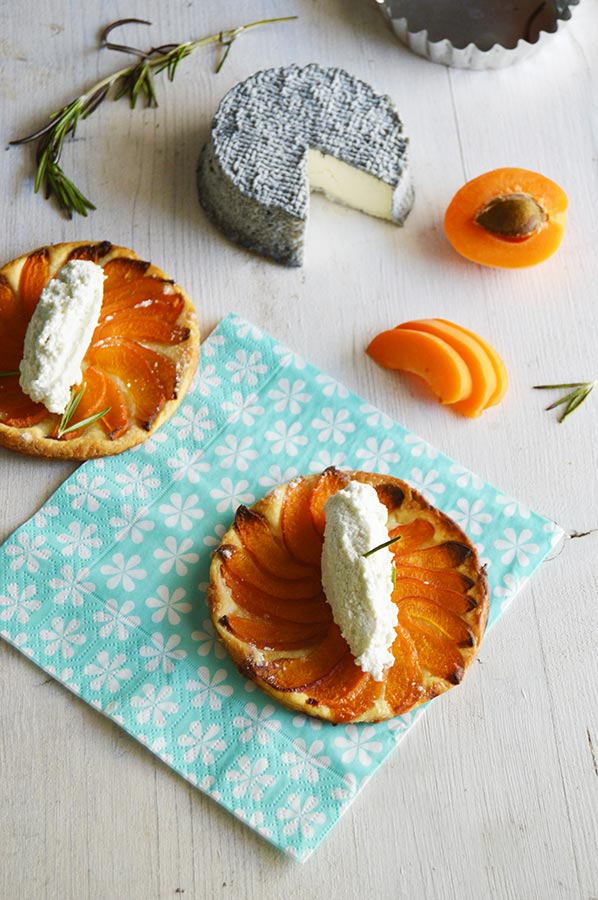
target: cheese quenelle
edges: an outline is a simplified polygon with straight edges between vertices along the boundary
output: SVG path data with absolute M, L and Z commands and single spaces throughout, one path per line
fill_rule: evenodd
M 49 412 L 62 414 L 69 402 L 71 387 L 82 380 L 81 363 L 86 353 L 99 318 L 103 296 L 104 272 L 100 266 L 91 261 L 76 259 L 67 263 L 45 287 L 36 306 L 26 332 L 23 355 L 20 365 L 20 387 L 34 401 L 43 403 Z
M 384 672 L 395 661 L 390 649 L 394 641 L 399 611 L 391 598 L 393 587 L 393 557 L 389 547 L 379 546 L 388 541 L 387 511 L 371 485 L 353 481 L 342 490 L 332 495 L 325 505 L 326 522 L 321 564 L 323 589 L 334 618 L 350 648 L 358 666 L 378 681 L 382 680 Z

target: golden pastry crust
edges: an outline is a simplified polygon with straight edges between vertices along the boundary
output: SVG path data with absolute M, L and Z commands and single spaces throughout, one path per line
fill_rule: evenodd
M 333 722 L 378 722 L 409 711 L 460 682 L 477 654 L 487 621 L 489 600 L 486 575 L 472 544 L 456 523 L 429 503 L 405 482 L 387 475 L 329 469 L 319 475 L 306 475 L 276 489 L 249 509 L 240 507 L 212 560 L 208 601 L 215 629 L 240 671 L 276 700 L 296 711 Z M 379 683 L 358 669 L 331 615 L 321 588 L 319 558 L 324 522 L 323 506 L 327 498 L 351 479 L 371 484 L 388 510 L 388 535 L 402 537 L 392 547 L 397 575 L 393 599 L 397 603 L 399 622 L 392 651 L 396 661 Z
M 53 437 L 60 416 L 49 414 L 40 421 L 25 427 L 16 427 L 2 421 L 2 411 L 0 405 L 0 445 L 24 454 L 49 458 L 80 460 L 117 454 L 143 442 L 172 416 L 191 384 L 199 359 L 200 334 L 194 305 L 181 287 L 173 282 L 161 269 L 140 259 L 132 250 L 103 241 L 99 242 L 69 242 L 52 245 L 32 251 L 4 265 L 0 270 L 0 284 L 18 295 L 23 268 L 31 257 L 42 256 L 50 280 L 67 261 L 76 258 L 88 259 L 103 267 L 113 260 L 120 258 L 133 261 L 132 272 L 138 271 L 144 277 L 158 279 L 164 282 L 165 288 L 163 296 L 165 300 L 170 296 L 183 298 L 183 306 L 175 324 L 186 337 L 176 343 L 142 340 L 144 347 L 156 350 L 176 366 L 176 388 L 150 422 L 141 423 L 135 420 L 133 405 L 129 396 L 130 422 L 124 433 L 112 438 L 99 421 L 87 426 L 81 434 L 59 440 Z M 0 302 L 0 331 L 2 328 L 2 306 Z M 116 380 L 127 395 L 126 385 Z M 84 378 L 86 365 L 84 360 L 83 368 Z

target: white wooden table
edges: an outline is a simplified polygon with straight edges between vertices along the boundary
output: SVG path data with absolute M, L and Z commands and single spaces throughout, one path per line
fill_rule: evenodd
M 99 206 L 89 218 L 67 221 L 32 191 L 30 154 L 18 148 L 4 152 L 0 169 L 1 257 L 6 261 L 34 247 L 63 240 L 104 239 L 131 247 L 175 276 L 195 299 L 204 335 L 227 311 L 236 310 L 300 352 L 450 455 L 558 523 L 571 535 L 558 556 L 545 564 L 490 636 L 464 685 L 433 706 L 316 853 L 303 867 L 283 857 L 4 643 L 0 647 L 0 897 L 4 900 L 203 898 L 315 897 L 325 888 L 330 896 L 423 900 L 595 900 L 598 896 L 598 394 L 562 425 L 542 409 L 547 398 L 530 388 L 537 383 L 598 378 L 598 106 L 598 2 L 583 0 L 568 27 L 535 58 L 497 73 L 448 70 L 419 59 L 398 45 L 374 6 L 359 0 L 248 0 L 243 3 L 119 0 L 103 3 L 38 0 L 17 6 L 4 0 L 0 4 L 0 115 L 3 142 L 23 134 L 97 78 L 123 64 L 117 53 L 96 50 L 97 31 L 111 20 L 134 15 L 154 22 L 127 31 L 127 39 L 142 45 L 202 36 L 254 19 L 297 13 L 299 21 L 253 32 L 238 41 L 219 75 L 213 74 L 216 50 L 204 49 L 182 63 L 173 84 L 159 81 L 160 109 L 130 111 L 125 102 L 103 105 L 64 153 L 64 166 Z M 404 230 L 313 198 L 306 264 L 301 270 L 286 270 L 231 246 L 207 221 L 196 200 L 195 165 L 217 103 L 227 89 L 259 68 L 310 61 L 343 66 L 395 98 L 411 138 L 417 201 Z M 456 257 L 443 236 L 442 213 L 455 190 L 471 177 L 503 164 L 539 170 L 563 185 L 570 198 L 570 225 L 559 253 L 538 268 L 514 272 L 482 269 Z M 412 317 L 447 317 L 480 332 L 503 353 L 512 380 L 504 404 L 475 421 L 458 418 L 430 402 L 408 382 L 373 365 L 362 350 L 374 333 Z M 36 510 L 74 467 L 0 452 L 0 539 Z

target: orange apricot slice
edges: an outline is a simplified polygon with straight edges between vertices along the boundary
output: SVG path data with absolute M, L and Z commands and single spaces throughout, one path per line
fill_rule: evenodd
M 486 353 L 494 369 L 496 380 L 496 386 L 495 390 L 491 395 L 486 404 L 486 408 L 496 405 L 501 402 L 507 391 L 509 383 L 508 371 L 504 362 L 494 347 L 478 334 L 473 332 L 461 325 L 456 325 L 443 319 L 436 319 L 435 321 L 446 325 L 450 324 L 457 328 L 463 333 L 475 340 Z
M 292 580 L 301 579 L 313 574 L 313 570 L 304 564 L 295 560 L 284 546 L 273 536 L 266 518 L 242 505 L 237 510 L 235 515 L 234 526 L 245 549 L 251 554 L 262 569 L 275 576 Z
M 254 617 L 263 619 L 276 618 L 298 623 L 330 623 L 332 616 L 330 607 L 325 601 L 323 594 L 307 599 L 286 599 L 270 595 L 253 586 L 246 581 L 242 581 L 233 576 L 227 568 L 223 566 L 223 577 L 234 601 L 237 606 Z
M 444 340 L 461 355 L 471 374 L 472 389 L 469 395 L 454 404 L 454 409 L 468 417 L 478 417 L 488 405 L 490 400 L 497 392 L 497 378 L 495 366 L 483 346 L 471 334 L 464 331 L 458 326 L 445 320 L 429 319 L 422 319 L 401 324 L 397 327 L 401 329 L 410 329 L 434 335 Z
M 566 223 L 567 195 L 554 181 L 538 173 L 520 168 L 499 168 L 483 174 L 466 183 L 454 196 L 445 213 L 444 226 L 447 237 L 456 251 L 469 260 L 490 267 L 516 268 L 532 266 L 544 261 L 557 250 L 562 240 Z
M 229 615 L 221 618 L 220 624 L 239 639 L 258 648 L 268 650 L 295 650 L 310 646 L 321 640 L 326 630 L 326 626 L 321 624 L 303 624 L 280 620 L 261 621 L 256 619 L 237 615 Z
M 267 594 L 286 600 L 303 599 L 309 599 L 321 593 L 321 584 L 319 576 L 315 576 L 292 580 L 273 575 L 260 567 L 244 548 L 226 544 L 220 546 L 217 552 L 224 561 L 225 567 L 236 578 L 241 581 L 245 581 Z
M 419 549 L 428 541 L 434 537 L 435 532 L 434 525 L 430 522 L 422 518 L 405 525 L 399 525 L 389 531 L 389 539 L 399 539 L 391 548 L 394 554 L 404 553 L 414 549 Z
M 439 399 L 442 404 L 452 404 L 470 396 L 472 389 L 472 378 L 468 367 L 460 354 L 443 339 L 431 334 L 406 328 L 395 328 L 380 333 L 371 341 L 366 351 L 378 364 L 386 368 L 395 369 L 411 373 L 426 381 L 432 391 Z
M 333 494 L 346 487 L 350 480 L 347 474 L 335 468 L 331 467 L 324 471 L 318 479 L 313 489 L 310 502 L 310 510 L 313 520 L 314 525 L 318 533 L 323 535 L 326 521 L 325 516 L 324 507 L 327 501 Z
M 316 530 L 311 511 L 311 501 L 314 485 L 304 477 L 300 477 L 289 483 L 286 489 L 282 503 L 280 524 L 283 540 L 290 553 L 297 559 L 310 565 L 319 567 L 320 563 L 323 543 L 323 536 Z
M 414 643 L 409 634 L 399 623 L 396 629 L 396 638 L 391 650 L 395 663 L 389 670 L 386 683 L 386 699 L 392 707 L 396 715 L 400 715 L 414 706 L 418 701 L 423 692 L 423 687 L 421 681 L 421 671 L 417 652 Z

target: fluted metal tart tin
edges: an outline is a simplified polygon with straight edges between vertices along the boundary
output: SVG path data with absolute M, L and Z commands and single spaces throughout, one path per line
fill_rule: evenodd
M 436 63 L 458 68 L 479 69 L 498 69 L 514 64 L 526 58 L 549 42 L 571 17 L 573 8 L 580 0 L 549 0 L 542 2 L 535 0 L 374 0 L 389 21 L 396 36 L 415 53 Z

